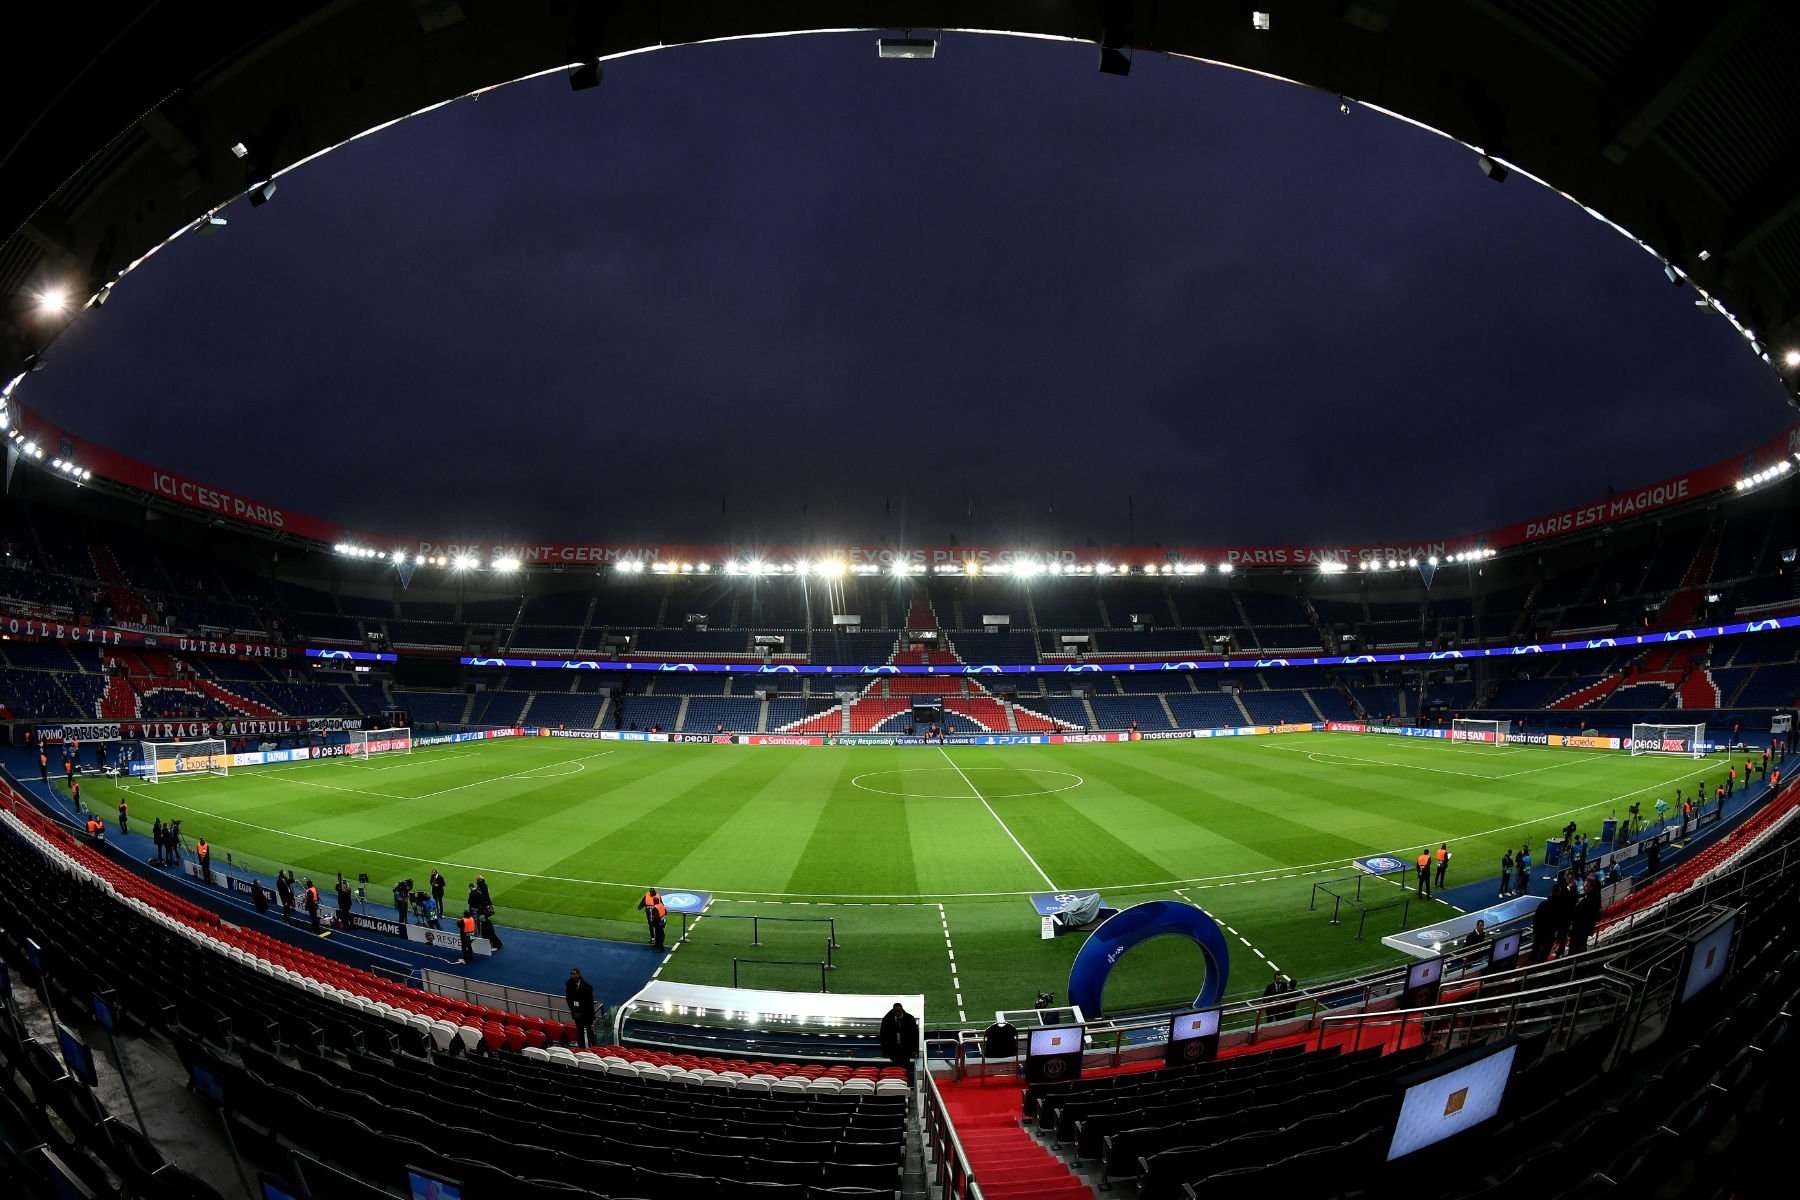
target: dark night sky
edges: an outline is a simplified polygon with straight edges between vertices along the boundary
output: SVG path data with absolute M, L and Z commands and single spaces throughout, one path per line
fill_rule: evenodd
M 1407 538 L 1467 533 L 1675 474 L 1750 447 L 1789 422 L 1780 388 L 1728 328 L 1665 281 L 1654 258 L 1521 177 L 1495 187 L 1461 146 L 1365 110 L 1339 115 L 1336 98 L 1228 71 L 1140 55 L 1128 80 L 1097 75 L 1093 47 L 972 36 L 946 37 L 937 62 L 878 62 L 870 34 L 678 48 L 609 64 L 600 90 L 572 94 L 560 74 L 461 102 L 350 145 L 284 178 L 271 205 L 235 204 L 220 235 L 180 239 L 67 334 L 22 398 L 57 422 L 142 459 L 300 512 L 407 535 L 663 541 L 850 539 L 1182 543 Z

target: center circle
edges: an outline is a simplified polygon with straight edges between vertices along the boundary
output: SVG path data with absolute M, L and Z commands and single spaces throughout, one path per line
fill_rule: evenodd
M 1085 783 L 1084 777 L 1071 772 L 1038 768 L 989 767 L 957 768 L 953 767 L 925 767 L 921 768 L 899 768 L 861 774 L 852 778 L 851 786 L 874 793 L 912 799 L 976 799 L 978 791 L 981 798 L 1002 799 L 1049 795 L 1070 790 Z M 980 783 L 979 776 L 1003 772 L 1015 776 L 1045 776 L 1068 781 L 1060 786 L 1043 786 L 1032 790 L 990 791 Z M 923 774 L 945 776 L 944 790 L 931 792 L 909 792 L 869 784 L 869 780 L 886 781 L 891 777 Z

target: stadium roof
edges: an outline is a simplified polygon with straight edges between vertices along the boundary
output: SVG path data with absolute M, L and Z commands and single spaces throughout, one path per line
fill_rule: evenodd
M 1292 80 L 1436 129 L 1468 145 L 1492 176 L 1520 170 L 1563 192 L 1637 239 L 1716 302 L 1795 394 L 1800 390 L 1800 303 L 1800 90 L 1792 86 L 1800 6 L 1767 0 L 1443 0 L 1268 0 L 1266 5 L 1105 0 L 583 0 L 531 6 L 476 0 L 354 0 L 221 6 L 174 0 L 131 12 L 78 6 L 32 8 L 29 37 L 15 17 L 4 111 L 18 118 L 0 152 L 0 380 L 23 372 L 78 312 L 160 245 L 290 168 L 368 130 L 499 83 L 647 49 L 724 38 L 837 29 L 1000 31 L 1104 44 L 1117 71 L 1127 50 L 1193 57 Z M 44 312 L 38 297 L 62 290 L 72 301 L 64 312 Z

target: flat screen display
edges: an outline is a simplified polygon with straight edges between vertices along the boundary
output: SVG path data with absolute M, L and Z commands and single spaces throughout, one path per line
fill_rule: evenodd
M 1214 1008 L 1191 1013 L 1177 1014 L 1171 1022 L 1170 1041 L 1180 1041 L 1217 1036 L 1219 1032 L 1221 1010 Z
M 198 1064 L 189 1064 L 189 1072 L 192 1088 L 198 1094 L 216 1104 L 222 1106 L 226 1103 L 225 1089 L 222 1079 L 207 1066 Z
M 1062 1056 L 1081 1052 L 1084 1046 L 1084 1026 L 1058 1026 L 1056 1027 L 1034 1029 L 1030 1031 L 1028 1046 L 1028 1057 L 1048 1056 Z
M 1442 975 L 1442 959 L 1434 958 L 1413 963 L 1409 968 L 1406 985 L 1408 991 L 1433 985 L 1441 981 Z
M 58 1200 L 93 1200 L 94 1194 L 66 1163 L 45 1146 L 41 1151 L 46 1171 Z
M 70 1072 L 89 1087 L 97 1086 L 97 1077 L 92 1050 L 65 1026 L 57 1025 L 57 1034 L 63 1057 Z
M 1500 966 L 1510 964 L 1517 959 L 1521 944 L 1521 933 L 1511 932 L 1493 938 L 1490 956 L 1490 966 Z
M 1400 1158 L 1471 1128 L 1493 1117 L 1499 1110 L 1512 1070 L 1518 1047 L 1515 1041 L 1482 1048 L 1474 1057 L 1458 1056 L 1458 1062 L 1410 1078 L 1406 1083 L 1401 1106 L 1387 1155 L 1387 1162 Z
M 110 999 L 99 993 L 94 993 L 92 1002 L 95 1018 L 104 1030 L 110 1033 L 117 1033 L 117 1013 Z
M 1689 940 L 1689 955 L 1681 988 L 1680 1001 L 1685 1002 L 1718 979 L 1724 972 L 1728 964 L 1731 944 L 1736 929 L 1737 913 L 1733 911 L 1692 935 Z
M 411 1200 L 462 1200 L 461 1184 L 409 1166 L 407 1170 Z
M 300 1189 L 277 1177 L 264 1174 L 259 1178 L 261 1200 L 307 1200 L 306 1194 Z

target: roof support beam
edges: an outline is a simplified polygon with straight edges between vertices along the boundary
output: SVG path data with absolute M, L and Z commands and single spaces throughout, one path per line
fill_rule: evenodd
M 1629 114 L 1602 153 L 1609 161 L 1622 165 L 1738 40 L 1764 6 L 1764 0 L 1736 0 L 1713 11 L 1703 4 L 1675 10 L 1687 13 L 1688 20 L 1674 15 L 1662 28 L 1660 37 L 1638 57 L 1639 67 L 1623 76 L 1611 90 L 1618 110 Z

